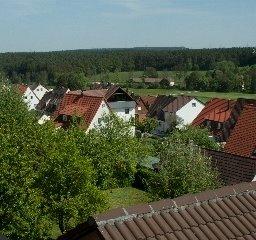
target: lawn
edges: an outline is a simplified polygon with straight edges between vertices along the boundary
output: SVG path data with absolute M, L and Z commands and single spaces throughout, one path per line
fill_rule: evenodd
M 252 99 L 256 99 L 256 94 L 241 93 L 233 92 L 224 93 L 220 92 L 209 92 L 189 91 L 183 91 L 175 89 L 171 90 L 165 89 L 129 89 L 130 92 L 134 92 L 135 94 L 143 96 L 148 95 L 170 95 L 168 94 L 174 95 L 178 95 L 182 94 L 196 97 L 200 100 L 204 102 L 205 102 L 211 98 L 217 98 L 215 97 L 221 98 L 232 99 L 243 98 Z
M 129 187 L 125 187 L 127 188 L 118 188 L 104 191 L 107 195 L 108 199 L 109 209 L 111 209 L 121 207 L 125 207 L 138 204 L 147 203 L 152 201 L 152 199 L 149 194 L 143 191 L 139 190 L 135 188 Z

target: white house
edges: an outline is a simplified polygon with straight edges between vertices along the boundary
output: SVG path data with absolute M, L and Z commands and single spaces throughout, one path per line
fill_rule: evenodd
M 34 84 L 29 86 L 30 88 L 34 93 L 39 100 L 41 100 L 45 94 L 45 92 L 46 94 L 49 90 L 42 85 L 40 84 Z
M 20 93 L 21 93 L 25 103 L 27 104 L 29 110 L 34 110 L 46 92 L 48 92 L 48 90 L 40 84 L 32 85 L 29 86 L 24 84 L 21 84 L 17 86 Z
M 112 112 L 122 119 L 127 122 L 131 120 L 131 119 L 135 119 L 135 115 L 136 103 L 134 99 L 124 90 L 120 87 L 115 85 L 111 85 L 108 89 L 94 90 L 89 90 L 84 92 L 85 95 L 90 96 L 103 96 L 106 101 L 108 105 Z M 132 133 L 135 134 L 135 127 L 132 127 Z
M 29 86 L 22 84 L 21 83 L 18 87 L 19 92 L 22 94 L 22 97 L 24 101 L 27 105 L 29 110 L 31 110 L 35 109 L 37 105 L 39 102 L 39 100 L 35 94 L 31 89 Z
M 157 118 L 159 124 L 155 132 L 166 132 L 174 121 L 178 121 L 179 123 L 177 127 L 180 128 L 184 126 L 192 123 L 193 121 L 202 110 L 204 108 L 204 104 L 193 97 L 189 96 L 185 96 L 181 95 L 176 97 L 170 96 L 158 96 L 153 104 L 149 110 L 148 116 Z

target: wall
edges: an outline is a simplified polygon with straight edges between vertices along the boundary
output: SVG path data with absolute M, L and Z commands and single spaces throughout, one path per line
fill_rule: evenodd
M 184 125 L 191 124 L 192 122 L 202 110 L 204 107 L 204 105 L 202 103 L 195 99 L 193 99 L 184 106 L 176 112 L 176 115 L 181 118 L 182 118 L 184 122 L 183 123 Z M 194 108 L 192 105 L 194 102 L 196 105 Z
M 35 90 L 34 91 L 35 96 L 36 95 L 39 100 L 41 100 L 46 92 L 48 92 L 48 91 L 45 87 L 40 84 L 39 84 Z
M 87 132 L 92 129 L 97 127 L 98 125 L 99 127 L 99 121 L 98 123 L 99 118 L 101 118 L 110 113 L 110 111 L 108 107 L 108 106 L 105 101 L 102 101 L 102 102 L 93 119 L 86 132 Z
M 119 117 L 123 119 L 123 120 L 128 122 L 131 118 L 135 119 L 135 111 L 136 105 L 135 101 L 118 101 L 116 102 L 110 102 L 108 103 L 111 110 Z M 135 127 L 132 127 L 132 133 L 135 134 Z M 127 114 L 125 113 L 125 109 L 129 109 L 129 114 Z
M 26 91 L 23 96 L 23 99 L 24 101 L 27 105 L 29 110 L 35 109 L 36 106 L 39 102 L 39 100 L 30 88 L 28 87 Z

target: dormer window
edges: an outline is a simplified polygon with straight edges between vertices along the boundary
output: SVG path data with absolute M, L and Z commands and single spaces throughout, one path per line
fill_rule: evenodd
M 251 156 L 256 157 L 256 148 L 255 148 L 252 153 Z

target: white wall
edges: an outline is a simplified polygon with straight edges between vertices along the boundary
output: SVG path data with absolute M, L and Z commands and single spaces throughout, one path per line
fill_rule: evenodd
M 22 97 L 23 97 L 24 102 L 27 104 L 29 110 L 35 109 L 35 108 L 39 102 L 39 100 L 33 92 L 28 86 L 25 92 Z
M 133 101 L 119 101 L 115 102 L 110 102 L 108 103 L 111 110 L 119 117 L 126 121 L 128 121 L 132 118 L 135 118 L 135 111 L 136 103 Z M 129 109 L 129 113 L 127 114 L 125 113 L 125 109 Z
M 34 93 L 37 97 L 40 101 L 41 100 L 46 92 L 48 92 L 48 91 L 45 87 L 40 84 L 39 84 L 34 91 Z
M 110 108 L 117 116 L 121 118 L 125 121 L 127 122 L 131 120 L 131 118 L 135 119 L 135 115 L 136 103 L 135 101 L 119 101 L 115 102 L 110 102 L 108 103 Z M 135 135 L 135 127 L 134 125 L 131 129 L 132 134 Z M 129 109 L 129 113 L 128 114 L 124 111 L 127 109 Z
M 191 124 L 193 121 L 198 115 L 202 110 L 204 108 L 204 104 L 195 99 L 193 99 L 184 106 L 176 112 L 176 116 L 180 117 L 183 121 L 183 123 L 184 125 Z M 192 105 L 195 104 L 195 106 Z
M 86 132 L 87 132 L 92 129 L 95 128 L 100 125 L 99 120 L 100 119 L 104 117 L 105 115 L 110 114 L 110 111 L 105 101 L 103 100 L 93 119 Z

